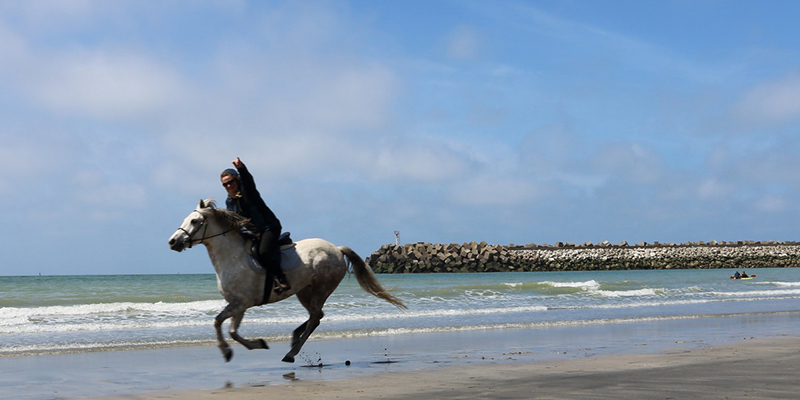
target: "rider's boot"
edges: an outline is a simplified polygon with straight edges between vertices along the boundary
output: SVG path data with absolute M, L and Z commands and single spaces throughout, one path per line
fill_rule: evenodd
M 282 281 L 278 278 L 276 276 L 275 283 L 275 287 L 274 289 L 275 293 L 280 294 L 291 289 L 291 288 L 290 284 L 286 281 Z

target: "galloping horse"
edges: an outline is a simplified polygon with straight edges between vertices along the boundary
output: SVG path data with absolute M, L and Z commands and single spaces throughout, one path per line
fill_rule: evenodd
M 272 282 L 266 282 L 264 273 L 247 252 L 248 239 L 240 232 L 252 229 L 249 220 L 225 209 L 218 209 L 212 199 L 201 200 L 196 209 L 190 213 L 169 240 L 170 249 L 180 252 L 197 244 L 205 245 L 216 273 L 218 289 L 228 304 L 214 320 L 218 344 L 226 361 L 230 361 L 233 353 L 223 336 L 221 326 L 226 319 L 231 318 L 229 332 L 232 338 L 249 349 L 269 349 L 264 339 L 250 340 L 244 339 L 237 332 L 246 310 L 251 307 L 280 301 L 295 295 L 309 313 L 309 319 L 293 331 L 291 349 L 281 361 L 292 363 L 307 339 L 317 327 L 323 317 L 322 307 L 346 274 L 349 262 L 361 287 L 370 294 L 385 300 L 401 309 L 407 308 L 403 302 L 383 289 L 372 271 L 354 251 L 347 247 L 334 245 L 322 239 L 307 239 L 296 242 L 293 247 L 282 250 L 282 267 L 291 285 L 291 289 L 280 294 L 271 291 Z

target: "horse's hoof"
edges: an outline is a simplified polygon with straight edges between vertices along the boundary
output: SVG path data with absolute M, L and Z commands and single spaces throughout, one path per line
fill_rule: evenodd
M 259 339 L 259 340 L 261 344 L 263 349 L 269 349 L 269 347 L 266 341 L 262 339 Z
M 294 363 L 295 361 L 295 357 L 288 354 L 281 360 L 284 362 L 290 363 Z
M 229 362 L 231 359 L 233 355 L 233 351 L 229 348 L 223 350 L 223 355 L 225 359 L 226 362 Z

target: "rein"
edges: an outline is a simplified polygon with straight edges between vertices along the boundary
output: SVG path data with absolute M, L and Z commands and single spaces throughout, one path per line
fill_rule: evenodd
M 206 235 L 208 224 L 205 220 L 205 216 L 203 216 L 203 233 L 201 239 L 195 239 L 194 235 L 200 231 L 198 230 L 190 234 L 187 230 L 182 227 L 179 227 L 178 230 L 180 230 L 187 234 L 188 238 L 188 248 L 192 248 L 193 244 L 197 243 L 198 244 L 203 242 L 204 240 L 224 235 L 234 230 L 235 226 L 225 231 L 213 235 L 207 236 Z

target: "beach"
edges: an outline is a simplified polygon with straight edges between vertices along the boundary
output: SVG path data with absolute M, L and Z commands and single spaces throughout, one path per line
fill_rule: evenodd
M 3 398 L 26 399 L 187 399 L 340 398 L 514 398 L 616 398 L 627 399 L 654 398 L 795 398 L 800 358 L 799 312 L 718 316 L 689 319 L 539 328 L 470 330 L 310 341 L 294 365 L 279 362 L 289 343 L 273 342 L 270 350 L 247 351 L 236 344 L 234 358 L 226 364 L 215 346 L 202 346 L 0 358 L 0 381 Z
M 573 398 L 612 399 L 731 399 L 748 398 L 771 399 L 796 399 L 800 360 L 800 337 L 784 337 L 765 340 L 755 339 L 727 345 L 675 350 L 652 354 L 618 354 L 551 362 L 454 366 L 422 371 L 380 374 L 337 381 L 298 381 L 282 385 L 251 388 L 175 392 L 113 397 L 135 399 L 223 399 L 243 400 L 271 398 L 358 399 L 416 399 L 421 398 L 444 399 L 484 398 L 489 399 L 569 399 Z
M 269 398 L 360 399 L 416 399 L 420 398 L 443 399 L 488 398 L 495 399 L 577 399 L 581 398 L 604 399 L 731 399 L 748 398 L 771 399 L 795 399 L 797 395 L 797 382 L 800 377 L 800 337 L 792 336 L 766 339 L 750 339 L 718 346 L 676 349 L 661 353 L 636 353 L 595 356 L 577 359 L 522 363 L 488 363 L 480 365 L 462 365 L 393 373 L 382 373 L 332 381 L 299 379 L 279 385 L 243 388 L 221 388 L 217 390 L 165 392 L 109 397 L 104 399 L 221 399 L 244 400 Z

